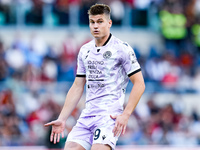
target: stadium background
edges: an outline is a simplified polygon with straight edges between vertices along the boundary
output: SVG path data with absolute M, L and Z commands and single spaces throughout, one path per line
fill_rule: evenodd
M 0 149 L 19 149 L 27 149 L 41 150 L 53 148 L 63 148 L 67 134 L 75 123 L 84 105 L 84 94 L 78 106 L 73 112 L 67 122 L 65 137 L 60 143 L 55 145 L 49 142 L 50 128 L 44 128 L 43 124 L 57 117 L 62 107 L 66 94 L 74 80 L 76 68 L 76 57 L 81 45 L 88 41 L 92 38 L 89 31 L 88 24 L 87 11 L 91 4 L 100 3 L 105 3 L 110 5 L 112 9 L 112 14 L 113 26 L 111 30 L 112 34 L 129 43 L 133 48 L 141 65 L 146 85 L 146 90 L 129 121 L 126 133 L 120 137 L 117 147 L 118 150 L 145 149 L 155 150 L 160 149 L 171 149 L 175 150 L 180 149 L 199 149 L 200 141 L 200 102 L 199 98 L 200 88 L 200 0 L 106 0 L 9 0 L 0 0 Z M 131 88 L 131 83 L 127 88 L 127 99 Z

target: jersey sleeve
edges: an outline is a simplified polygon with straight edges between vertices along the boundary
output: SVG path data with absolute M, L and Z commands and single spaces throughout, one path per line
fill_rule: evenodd
M 122 57 L 122 62 L 123 68 L 124 68 L 126 73 L 129 77 L 138 72 L 142 70 L 141 69 L 140 65 L 137 60 L 134 50 L 126 43 L 123 43 L 122 50 L 123 48 L 123 54 L 121 55 Z
M 80 49 L 77 59 L 77 70 L 76 77 L 86 77 L 86 71 L 83 59 L 82 51 Z

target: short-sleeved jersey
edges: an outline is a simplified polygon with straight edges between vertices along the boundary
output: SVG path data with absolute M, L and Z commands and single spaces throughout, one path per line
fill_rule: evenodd
M 137 60 L 134 52 L 132 48 L 128 44 L 123 42 L 117 38 L 110 34 L 108 39 L 105 44 L 101 47 L 95 47 L 95 39 L 89 42 L 82 46 L 79 52 L 78 56 L 77 67 L 78 65 L 77 72 L 77 77 L 86 77 L 86 102 L 85 108 L 82 112 L 81 117 L 99 115 L 111 115 L 109 114 L 115 115 L 123 113 L 123 106 L 125 98 L 125 92 L 130 76 L 140 71 L 140 66 Z

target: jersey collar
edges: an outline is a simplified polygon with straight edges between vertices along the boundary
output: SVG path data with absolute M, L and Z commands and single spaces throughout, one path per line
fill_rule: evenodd
M 104 46 L 108 43 L 112 36 L 111 32 L 108 38 L 104 44 L 102 45 Z M 95 47 L 97 47 L 96 44 Z
M 108 38 L 104 44 L 102 45 L 104 46 L 108 43 L 111 38 L 112 35 L 111 32 Z

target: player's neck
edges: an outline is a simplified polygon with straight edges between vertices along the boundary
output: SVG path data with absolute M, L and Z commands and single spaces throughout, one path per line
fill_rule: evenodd
M 99 47 L 104 46 L 110 35 L 110 32 L 109 34 L 101 38 L 95 38 L 95 43 L 96 47 Z

